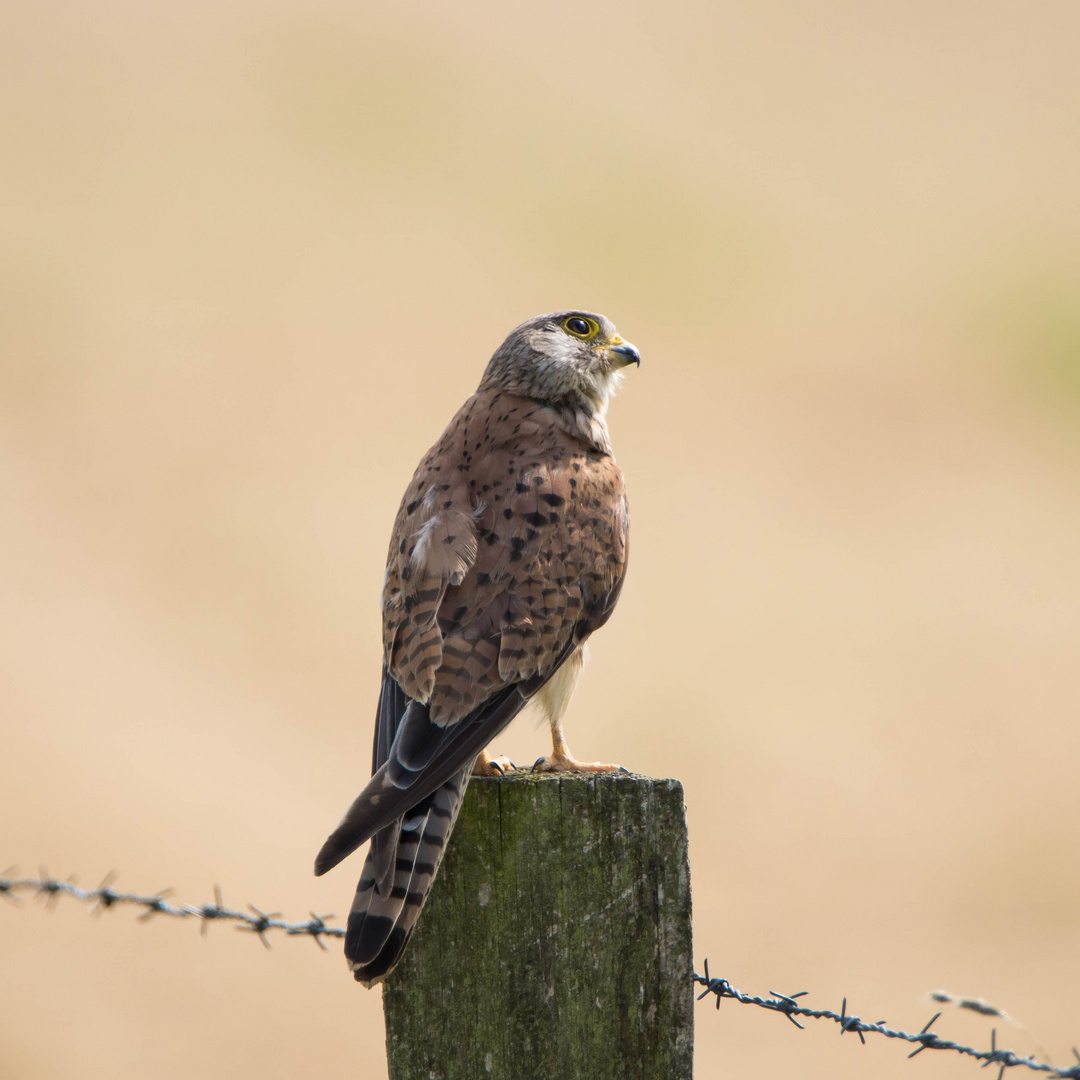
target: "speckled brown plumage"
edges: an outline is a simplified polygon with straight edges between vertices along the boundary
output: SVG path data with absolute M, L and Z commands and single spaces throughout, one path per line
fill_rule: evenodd
M 629 520 L 622 474 L 614 461 L 603 416 L 620 369 L 640 358 L 603 316 L 568 310 L 536 318 L 515 329 L 493 357 L 477 392 L 471 396 L 421 462 L 402 500 L 393 529 L 383 593 L 383 688 L 377 714 L 372 778 L 320 852 L 315 872 L 324 873 L 368 838 L 373 839 L 349 919 L 345 951 L 357 979 L 370 985 L 386 976 L 401 955 L 433 880 L 476 758 L 531 697 L 537 696 L 552 726 L 553 754 L 540 767 L 613 769 L 573 761 L 562 737 L 561 718 L 580 667 L 583 642 L 611 615 L 626 567 Z
M 513 395 L 487 390 L 470 398 L 419 468 L 397 518 L 384 591 L 384 662 L 408 696 L 428 703 L 431 721 L 443 725 L 460 719 L 507 682 L 519 682 L 549 668 L 596 600 L 609 595 L 623 572 L 628 521 L 622 475 L 610 454 L 585 445 L 568 433 L 554 410 Z M 451 477 L 442 478 L 446 462 L 455 462 Z

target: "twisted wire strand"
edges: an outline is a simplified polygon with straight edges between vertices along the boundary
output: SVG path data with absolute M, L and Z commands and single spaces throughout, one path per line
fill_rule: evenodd
M 990 1050 L 979 1050 L 942 1037 L 930 1030 L 942 1013 L 936 1013 L 918 1033 L 912 1033 L 890 1028 L 884 1020 L 870 1023 L 847 1011 L 847 998 L 843 999 L 840 1013 L 826 1009 L 811 1009 L 799 1003 L 799 999 L 808 995 L 806 991 L 788 995 L 769 990 L 769 997 L 746 994 L 734 988 L 727 979 L 710 977 L 708 963 L 705 959 L 703 976 L 694 971 L 693 982 L 706 988 L 698 995 L 698 1001 L 711 994 L 715 996 L 717 1009 L 725 998 L 785 1015 L 797 1027 L 804 1028 L 795 1017 L 832 1020 L 840 1025 L 841 1035 L 853 1030 L 865 1045 L 865 1032 L 920 1045 L 907 1056 L 911 1058 L 926 1050 L 949 1050 L 981 1061 L 984 1067 L 999 1064 L 998 1080 L 1003 1076 L 1005 1069 L 1020 1066 L 1047 1074 L 1052 1077 L 1080 1080 L 1080 1050 L 1072 1048 L 1078 1064 L 1068 1067 L 1058 1067 L 1046 1062 L 1037 1062 L 1032 1055 L 1023 1057 L 1011 1050 L 997 1047 L 996 1029 L 992 1029 Z M 978 1012 L 1008 1019 L 1004 1013 L 980 999 L 958 999 L 960 1006 L 974 1009 L 973 1002 L 978 1001 Z M 952 997 L 939 991 L 933 999 L 953 1001 Z
M 232 922 L 238 930 L 255 934 L 268 949 L 271 944 L 266 935 L 270 931 L 281 931 L 290 936 L 308 936 L 325 951 L 324 938 L 344 938 L 345 930 L 326 923 L 333 915 L 320 916 L 313 913 L 308 921 L 290 922 L 282 919 L 279 912 L 266 913 L 253 905 L 248 905 L 248 912 L 225 907 L 220 887 L 214 886 L 214 902 L 198 905 L 175 904 L 168 901 L 173 889 L 164 889 L 150 896 L 118 891 L 112 887 L 116 875 L 112 872 L 94 889 L 79 888 L 72 880 L 58 880 L 42 870 L 39 878 L 9 877 L 10 870 L 0 874 L 0 896 L 16 902 L 23 891 L 44 899 L 47 907 L 53 907 L 61 896 L 69 896 L 91 906 L 91 911 L 95 914 L 122 904 L 144 908 L 138 921 L 146 921 L 158 914 L 175 918 L 200 920 L 203 934 L 212 921 Z

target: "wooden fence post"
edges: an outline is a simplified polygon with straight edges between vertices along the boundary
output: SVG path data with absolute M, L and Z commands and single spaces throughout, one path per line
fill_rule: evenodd
M 625 775 L 547 776 L 522 771 L 500 779 L 473 779 L 441 869 L 406 954 L 383 988 L 389 1080 L 690 1080 L 692 1073 L 693 1005 L 690 879 L 682 788 L 678 781 Z

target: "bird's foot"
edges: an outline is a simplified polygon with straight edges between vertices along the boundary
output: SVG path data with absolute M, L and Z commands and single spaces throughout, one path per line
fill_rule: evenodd
M 629 773 L 628 769 L 620 765 L 600 762 L 580 762 L 567 752 L 563 753 L 555 751 L 551 756 L 539 758 L 532 767 L 533 772 L 551 773 L 580 772 L 610 773 L 612 772 Z
M 516 765 L 506 756 L 492 757 L 485 752 L 481 752 L 473 767 L 472 776 L 501 776 L 516 769 Z

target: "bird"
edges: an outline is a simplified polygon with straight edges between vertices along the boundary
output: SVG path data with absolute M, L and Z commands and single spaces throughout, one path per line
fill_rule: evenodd
M 402 499 L 392 531 L 382 594 L 382 679 L 373 739 L 372 776 L 317 854 L 314 874 L 322 876 L 367 841 L 371 841 L 347 922 L 344 953 L 355 979 L 369 988 L 384 980 L 399 962 L 433 883 L 471 775 L 499 775 L 513 764 L 490 757 L 485 749 L 527 703 L 535 700 L 550 725 L 553 751 L 532 767 L 541 772 L 612 772 L 622 766 L 573 758 L 561 722 L 582 667 L 586 640 L 609 619 L 621 592 L 627 562 L 629 514 L 623 475 L 613 456 L 606 420 L 608 404 L 628 365 L 641 366 L 640 350 L 619 336 L 608 317 L 587 311 L 565 310 L 534 317 L 515 328 L 491 357 L 477 388 L 421 461 Z

